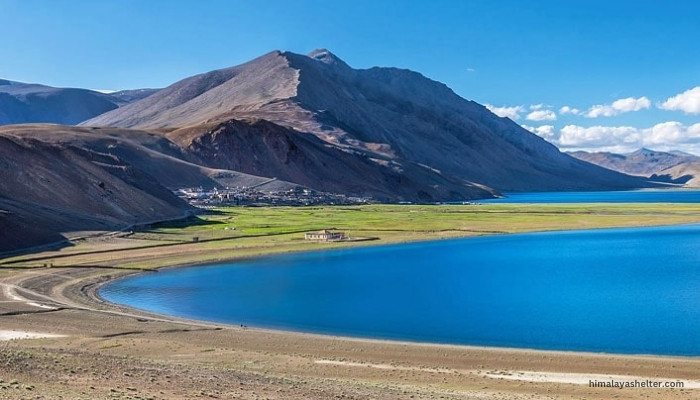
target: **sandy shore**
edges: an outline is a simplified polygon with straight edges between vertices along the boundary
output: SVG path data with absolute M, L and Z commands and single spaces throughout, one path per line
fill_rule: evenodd
M 0 341 L 0 358 L 0 399 L 96 399 L 100 398 L 167 399 L 215 398 L 228 399 L 329 399 L 336 398 L 369 399 L 423 398 L 446 399 L 615 398 L 627 399 L 650 398 L 699 398 L 700 392 L 700 358 L 613 355 L 421 344 L 344 338 L 247 328 L 164 317 L 106 303 L 95 295 L 99 285 L 126 273 L 118 270 L 83 268 L 56 268 L 27 270 L 0 270 Z M 681 382 L 686 388 L 623 388 L 589 387 L 589 381 L 631 382 L 638 381 Z

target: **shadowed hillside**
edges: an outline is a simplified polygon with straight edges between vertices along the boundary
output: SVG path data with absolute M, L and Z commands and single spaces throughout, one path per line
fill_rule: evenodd
M 135 224 L 181 217 L 191 208 L 172 193 L 171 189 L 187 186 L 251 186 L 267 179 L 234 172 L 203 167 L 180 159 L 181 151 L 175 144 L 157 134 L 140 131 L 70 127 L 57 125 L 11 125 L 0 127 L 0 229 L 0 252 L 53 242 L 62 238 L 64 233 L 93 230 L 111 231 Z M 290 187 L 295 186 L 280 180 L 276 185 Z
M 87 230 L 109 230 L 121 228 L 135 223 L 158 219 L 176 218 L 183 215 L 188 206 L 143 171 L 122 162 L 115 157 L 61 144 L 51 144 L 28 138 L 0 137 L 0 158 L 2 162 L 2 178 L 0 182 L 0 201 L 3 212 L 0 216 L 3 227 L 26 227 L 31 229 L 3 230 L 5 237 L 0 238 L 0 251 L 44 243 L 48 240 L 55 239 L 61 232 Z M 19 231 L 20 235 L 14 236 Z
M 407 162 L 400 163 L 388 160 L 374 159 L 362 152 L 331 146 L 312 134 L 297 131 L 263 120 L 244 121 L 240 120 L 231 120 L 206 127 L 186 128 L 172 132 L 166 135 L 180 145 L 187 153 L 190 159 L 196 163 L 258 175 L 274 177 L 323 191 L 359 196 L 369 196 L 382 201 L 395 201 L 399 200 L 414 201 L 459 200 L 474 198 L 493 197 L 490 189 L 444 176 L 440 173 L 424 166 Z

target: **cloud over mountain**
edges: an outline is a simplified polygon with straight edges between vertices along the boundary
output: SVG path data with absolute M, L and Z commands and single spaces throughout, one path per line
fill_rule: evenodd
M 527 112 L 528 108 L 522 105 L 514 106 L 505 106 L 499 107 L 489 104 L 485 104 L 485 106 L 488 110 L 501 117 L 506 117 L 512 120 L 519 120 L 521 117 L 521 113 Z M 534 104 L 529 106 L 530 111 L 524 118 L 530 121 L 553 121 L 557 119 L 557 116 L 555 112 L 546 108 L 543 104 Z
M 674 149 L 682 146 L 693 152 L 700 152 L 700 123 L 689 125 L 676 121 L 667 121 L 645 128 L 638 128 L 630 126 L 603 126 L 599 125 L 587 127 L 571 124 L 565 126 L 558 131 L 551 125 L 543 125 L 538 127 L 523 125 L 524 128 L 551 142 L 564 149 L 578 149 L 614 151 L 621 152 L 629 151 L 642 147 L 657 147 L 666 150 Z
M 522 106 L 507 106 L 497 107 L 490 104 L 485 104 L 485 107 L 492 112 L 500 117 L 506 117 L 512 120 L 517 120 L 521 118 L 520 113 L 524 112 L 525 108 Z

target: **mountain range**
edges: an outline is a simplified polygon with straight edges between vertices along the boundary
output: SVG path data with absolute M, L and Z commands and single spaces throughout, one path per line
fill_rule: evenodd
M 144 89 L 120 91 L 107 94 L 92 90 L 73 88 L 58 88 L 44 85 L 18 82 L 0 79 L 0 125 L 41 122 L 73 125 L 124 105 L 141 99 L 157 91 L 157 89 Z
M 673 183 L 690 187 L 700 187 L 700 157 L 687 153 L 676 151 L 665 152 L 642 148 L 637 151 L 625 154 L 619 154 L 607 152 L 587 152 L 581 151 L 568 153 L 573 156 L 584 161 L 626 174 L 647 177 L 653 181 Z
M 309 159 L 296 157 L 290 150 L 304 149 L 311 143 L 328 153 L 344 152 L 349 157 L 362 159 L 365 164 L 396 172 L 405 178 L 422 175 L 413 195 L 389 196 L 389 200 L 452 200 L 486 196 L 488 192 L 534 190 L 580 190 L 600 188 L 623 188 L 643 185 L 642 181 L 595 167 L 561 153 L 552 145 L 509 120 L 496 116 L 481 105 L 461 98 L 446 86 L 412 71 L 394 68 L 354 69 L 327 50 L 316 50 L 307 56 L 286 52 L 275 51 L 236 67 L 213 71 L 182 80 L 146 98 L 86 121 L 81 125 L 168 130 L 165 135 L 210 167 L 240 167 L 242 172 L 259 175 L 274 174 L 318 184 L 323 181 L 362 187 L 364 183 L 335 178 L 335 173 L 322 173 L 323 164 L 298 164 Z M 234 144 L 240 135 L 263 133 L 284 133 L 287 149 L 280 147 L 284 169 L 236 161 L 252 155 L 249 148 L 243 155 Z M 292 177 L 284 173 L 295 166 L 298 173 Z M 212 155 L 205 149 L 227 148 Z M 272 145 L 255 151 L 270 151 Z M 262 154 L 260 159 L 267 160 L 269 154 Z M 343 169 L 325 165 L 335 171 Z
M 238 66 L 217 70 L 186 78 L 158 91 L 147 89 L 106 94 L 82 89 L 59 89 L 6 81 L 0 90 L 9 100 L 1 103 L 5 122 L 53 122 L 65 125 L 32 124 L 0 126 L 0 139 L 4 141 L 0 177 L 0 223 L 2 233 L 13 227 L 27 233 L 20 241 L 0 236 L 0 250 L 44 243 L 66 231 L 113 229 L 149 220 L 176 218 L 190 208 L 170 192 L 180 187 L 250 185 L 274 179 L 282 188 L 303 187 L 390 202 L 404 201 L 435 202 L 492 197 L 506 191 L 611 190 L 654 186 L 646 180 L 606 169 L 559 152 L 557 148 L 508 119 L 497 116 L 478 103 L 461 98 L 445 85 L 408 70 L 395 68 L 353 69 L 328 50 L 317 50 L 307 55 L 275 51 Z

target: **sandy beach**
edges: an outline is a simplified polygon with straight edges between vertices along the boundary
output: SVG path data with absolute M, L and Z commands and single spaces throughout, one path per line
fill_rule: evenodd
M 99 285 L 129 272 L 99 268 L 49 268 L 44 269 L 0 271 L 0 328 L 0 399 L 69 399 L 121 398 L 140 399 L 240 398 L 245 399 L 316 399 L 339 398 L 367 399 L 426 398 L 444 399 L 609 398 L 694 398 L 700 395 L 700 359 L 684 357 L 631 356 L 424 344 L 347 338 L 268 330 L 185 320 L 147 313 L 103 302 L 95 293 Z M 683 383 L 684 388 L 631 388 L 589 387 L 589 381 L 639 382 L 643 381 Z

